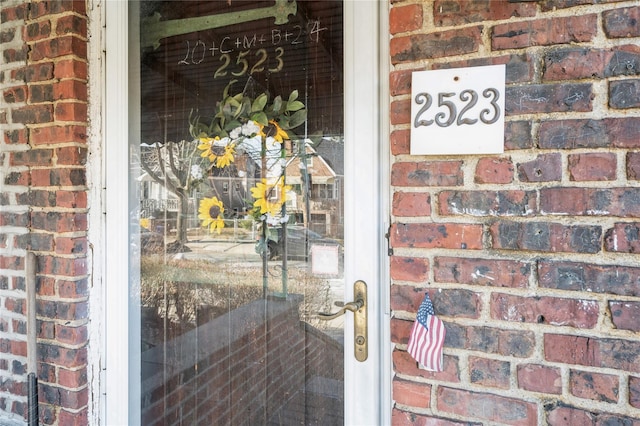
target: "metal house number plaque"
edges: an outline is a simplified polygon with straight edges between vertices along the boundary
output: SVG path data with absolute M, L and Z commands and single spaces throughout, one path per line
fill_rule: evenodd
M 496 154 L 504 152 L 504 129 L 505 65 L 492 65 L 488 66 L 413 72 L 412 77 L 411 122 L 411 155 L 431 155 Z

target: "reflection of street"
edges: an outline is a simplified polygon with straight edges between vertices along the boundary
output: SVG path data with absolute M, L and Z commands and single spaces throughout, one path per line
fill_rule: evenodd
M 180 253 L 178 256 L 183 259 L 198 260 L 209 260 L 216 261 L 223 260 L 228 261 L 257 262 L 261 262 L 261 256 L 255 252 L 255 242 L 251 241 L 239 241 L 225 240 L 204 239 L 190 242 L 186 245 L 193 251 L 185 253 Z

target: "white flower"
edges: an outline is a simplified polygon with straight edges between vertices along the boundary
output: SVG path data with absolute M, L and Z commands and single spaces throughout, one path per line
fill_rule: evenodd
M 280 223 L 280 219 L 277 217 L 270 215 L 272 214 L 267 213 L 266 216 L 266 221 L 269 225 L 274 226 L 278 226 Z
M 228 137 L 224 137 L 224 138 L 217 140 L 215 140 L 213 145 L 215 146 L 222 147 L 226 147 L 231 141 L 232 140 Z
M 203 172 L 202 168 L 198 165 L 192 165 L 191 168 L 190 174 L 192 179 L 195 180 L 199 180 L 203 178 Z
M 240 127 L 236 127 L 231 131 L 229 135 L 232 140 L 235 140 L 239 138 L 241 134 L 242 128 Z
M 260 132 L 260 128 L 259 124 L 254 121 L 249 121 L 243 125 L 242 128 L 242 135 L 249 137 L 253 136 Z
M 289 220 L 289 216 L 290 215 L 286 214 L 282 217 L 281 216 L 280 222 L 283 223 L 283 224 L 288 222 Z

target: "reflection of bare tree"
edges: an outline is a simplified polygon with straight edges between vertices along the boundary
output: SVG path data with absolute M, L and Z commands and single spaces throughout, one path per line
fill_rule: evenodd
M 149 146 L 143 146 L 141 150 L 141 164 L 144 171 L 155 181 L 177 197 L 178 203 L 177 226 L 177 242 L 183 244 L 187 242 L 187 220 L 190 192 L 202 181 L 200 176 L 194 176 L 192 172 L 192 166 L 200 166 L 201 160 L 197 153 L 197 141 L 183 141 L 177 142 L 169 141 L 163 144 L 156 144 Z

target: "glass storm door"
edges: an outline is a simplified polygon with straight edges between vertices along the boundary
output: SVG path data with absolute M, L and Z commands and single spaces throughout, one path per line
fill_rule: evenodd
M 107 3 L 107 27 L 121 16 L 128 25 L 128 36 L 110 35 L 128 49 L 128 65 L 119 67 L 127 84 L 120 106 L 109 89 L 109 80 L 116 77 L 107 43 L 107 140 L 120 148 L 107 147 L 107 414 L 107 424 L 182 425 L 212 425 L 371 424 L 379 422 L 380 365 L 379 356 L 379 229 L 377 180 L 376 53 L 377 3 L 297 0 L 243 1 L 147 1 L 129 2 L 129 9 Z M 121 220 L 110 212 L 117 203 Z M 344 316 L 322 315 L 342 311 Z

